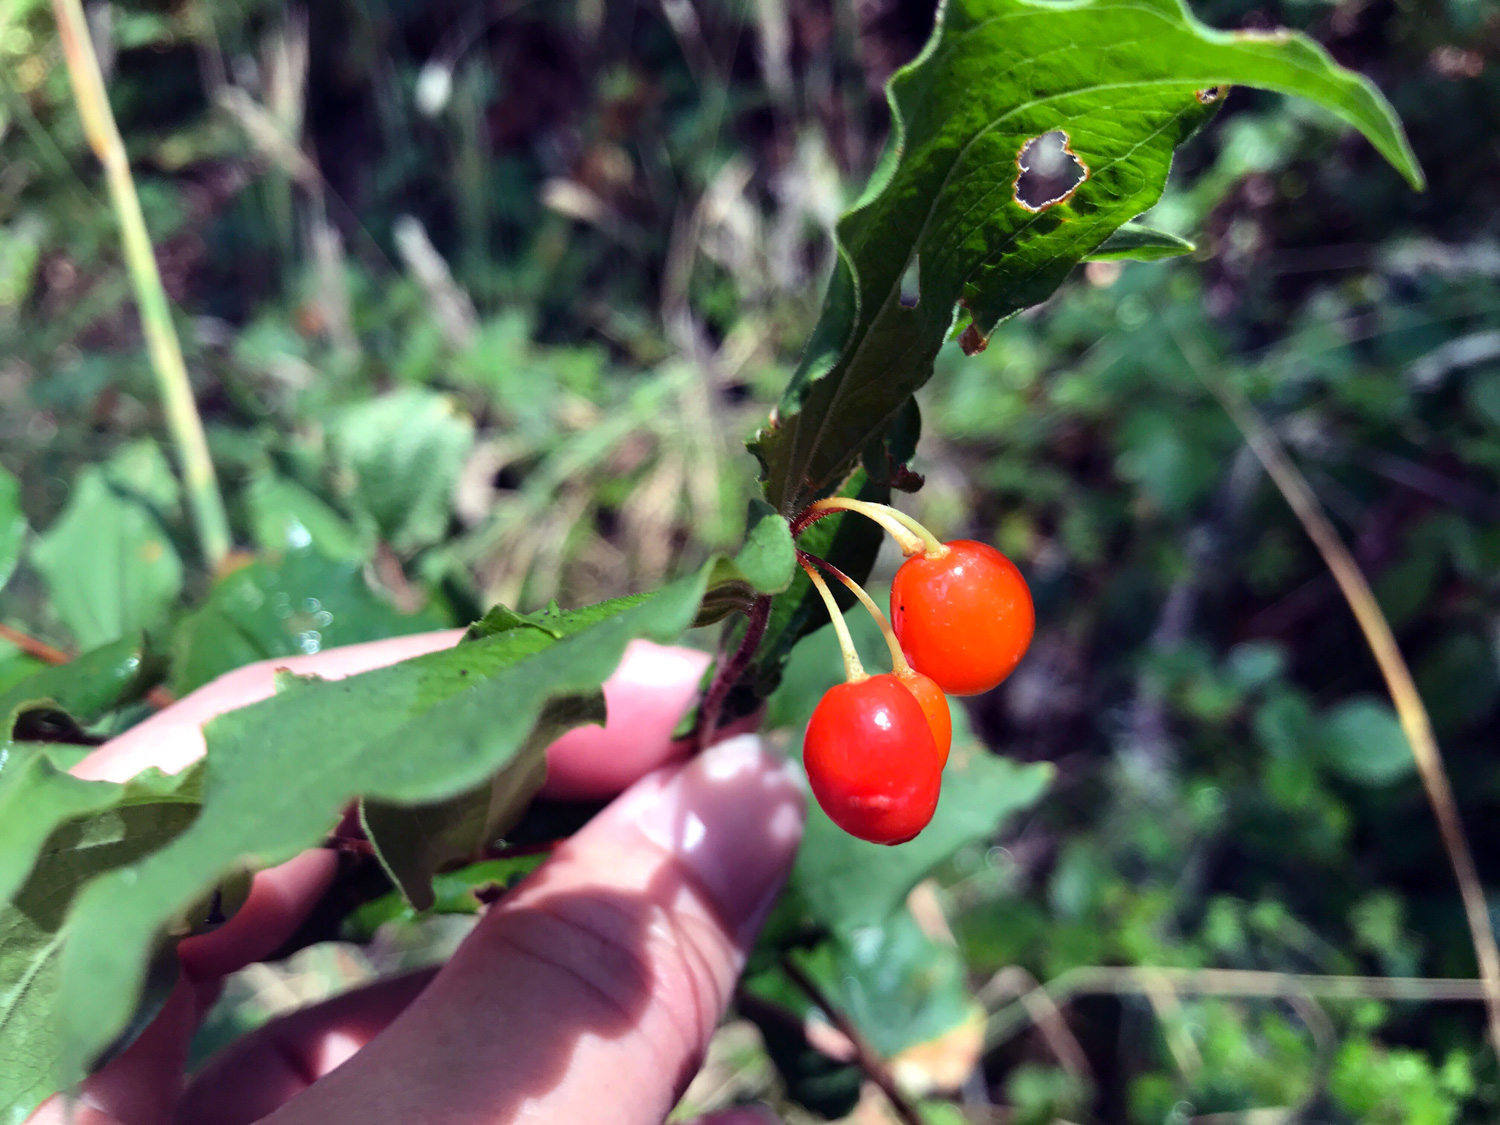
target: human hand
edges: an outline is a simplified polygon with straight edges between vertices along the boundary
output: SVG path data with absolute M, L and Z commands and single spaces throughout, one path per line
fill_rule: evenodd
M 663 1120 L 694 1073 L 758 930 L 790 867 L 802 830 L 805 800 L 795 772 L 750 734 L 734 738 L 685 763 L 670 733 L 692 700 L 708 659 L 702 653 L 635 642 L 605 687 L 609 725 L 573 731 L 549 749 L 546 795 L 566 798 L 619 796 L 524 883 L 492 906 L 444 967 L 386 980 L 274 1021 L 241 1039 L 185 1083 L 188 1041 L 229 973 L 269 954 L 293 932 L 334 877 L 333 853 L 316 849 L 256 876 L 246 905 L 222 928 L 179 944 L 182 979 L 158 1017 L 129 1049 L 84 1083 L 71 1120 L 80 1125 L 233 1125 L 264 1120 L 278 1125 L 399 1122 L 653 1125 Z M 453 644 L 457 632 L 405 637 L 247 666 L 208 685 L 94 752 L 74 770 L 79 776 L 122 780 L 149 766 L 178 771 L 205 752 L 201 725 L 213 716 L 269 696 L 279 667 L 335 679 Z M 33 1125 L 68 1121 L 68 1107 L 59 1096 L 38 1109 Z M 750 1125 L 767 1120 L 757 1109 L 715 1116 L 713 1125 Z

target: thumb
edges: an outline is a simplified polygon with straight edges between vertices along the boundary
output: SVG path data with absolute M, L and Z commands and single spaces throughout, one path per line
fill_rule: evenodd
M 700 1062 L 757 929 L 791 865 L 803 823 L 803 796 L 796 770 L 750 735 L 717 745 L 685 765 L 645 777 L 559 849 L 522 887 L 492 908 L 419 998 L 350 1060 L 315 1082 L 270 1118 L 279 1125 L 332 1121 L 509 1123 L 517 1119 L 643 1125 L 663 1121 Z

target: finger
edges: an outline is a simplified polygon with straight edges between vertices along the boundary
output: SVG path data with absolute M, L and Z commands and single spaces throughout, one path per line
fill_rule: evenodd
M 61 1094 L 46 1101 L 28 1121 L 28 1125 L 154 1125 L 170 1119 L 181 1088 L 189 1041 L 200 1017 L 197 989 L 189 982 L 181 981 L 173 990 L 161 1012 L 126 1050 L 84 1083 L 75 1102 Z
M 265 1117 L 325 1074 L 347 1060 L 397 1017 L 431 981 L 435 970 L 425 970 L 378 982 L 276 1020 L 240 1039 L 196 1074 L 177 1113 L 177 1121 L 194 1125 L 241 1125 Z
M 454 645 L 463 634 L 459 629 L 390 638 L 331 649 L 317 654 L 260 661 L 228 672 L 105 744 L 76 765 L 72 772 L 80 778 L 125 781 L 152 765 L 168 773 L 178 772 L 206 753 L 201 726 L 217 716 L 274 695 L 276 672 L 283 669 L 335 680 Z
M 315 848 L 275 867 L 256 873 L 248 897 L 239 910 L 217 930 L 181 941 L 177 950 L 183 969 L 195 980 L 207 980 L 224 976 L 269 955 L 290 938 L 330 885 L 338 867 L 337 855 L 330 851 Z
M 511 1121 L 524 1112 L 529 1119 L 653 1125 L 664 1118 L 696 1068 L 754 937 L 791 864 L 803 823 L 803 793 L 795 771 L 751 736 L 717 746 L 686 765 L 644 778 L 562 847 L 523 887 L 492 909 L 433 981 L 390 1026 L 344 1065 L 327 1074 L 273 1116 L 275 1122 Z M 314 1079 L 330 1057 L 326 1039 L 345 1030 L 335 1022 L 307 1026 L 307 1035 L 279 1041 L 295 1072 Z M 241 1117 L 199 1115 L 199 1120 L 224 1125 Z M 220 1082 L 235 1069 L 227 1061 Z
M 630 642 L 616 671 L 602 686 L 608 715 L 606 725 L 580 727 L 562 736 L 548 750 L 548 774 L 544 795 L 558 799 L 597 800 L 613 797 L 639 778 L 667 762 L 686 755 L 692 747 L 685 741 L 673 742 L 672 733 L 694 699 L 710 659 L 707 653 L 680 647 L 666 647 L 639 640 Z
M 288 938 L 323 893 L 336 870 L 336 857 L 328 851 L 307 852 L 284 864 L 257 873 L 245 904 L 224 926 L 214 932 L 183 940 L 177 948 L 186 975 L 161 1011 L 129 1048 L 83 1084 L 76 1125 L 110 1121 L 126 1123 L 165 1121 L 181 1089 L 188 1044 L 218 988 L 217 979 L 269 954 Z M 34 1124 L 62 1120 L 63 1100 L 54 1098 L 34 1120 Z
M 549 749 L 548 796 L 564 799 L 602 799 L 615 795 L 641 775 L 689 751 L 686 742 L 674 743 L 670 736 L 695 696 L 709 657 L 696 650 L 632 641 L 618 669 L 603 686 L 609 718 L 606 728 L 584 727 L 567 734 Z M 151 765 L 170 773 L 179 771 L 206 753 L 202 726 L 216 716 L 272 696 L 278 670 L 288 670 L 335 680 L 454 645 L 463 632 L 451 630 L 400 637 L 333 649 L 318 654 L 260 661 L 225 674 L 106 744 L 74 767 L 72 773 L 83 778 L 124 781 Z

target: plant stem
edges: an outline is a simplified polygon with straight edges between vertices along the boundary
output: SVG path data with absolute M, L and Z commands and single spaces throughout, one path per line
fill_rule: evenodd
M 988 1020 L 985 1043 L 989 1051 L 1003 1045 L 1034 1020 L 1036 998 L 1045 999 L 1049 1008 L 1056 1008 L 1084 995 L 1136 995 L 1164 988 L 1178 995 L 1220 996 L 1235 998 L 1283 999 L 1300 996 L 1334 1000 L 1379 1000 L 1413 1002 L 1485 1002 L 1488 994 L 1485 981 L 1459 978 L 1397 978 L 1292 974 L 1273 971 L 1136 966 L 1082 966 L 1068 971 L 996 1011 Z M 981 988 L 981 1003 L 989 1000 Z
M 0 639 L 14 646 L 25 654 L 50 665 L 59 665 L 67 663 L 71 658 L 63 651 L 6 625 L 0 623 Z
M 713 736 L 717 730 L 720 713 L 729 693 L 748 667 L 765 634 L 770 618 L 772 600 L 768 595 L 756 598 L 750 610 L 746 632 L 733 656 L 718 670 L 701 705 L 698 726 L 698 748 L 700 752 L 711 744 Z
M 845 1014 L 829 1001 L 815 981 L 787 955 L 780 960 L 783 971 L 816 1007 L 820 1009 L 853 1046 L 856 1053 L 856 1063 L 865 1076 L 877 1085 L 886 1096 L 898 1118 L 906 1125 L 924 1125 L 916 1109 L 897 1085 L 887 1065 Z
M 919 554 L 937 558 L 947 555 L 948 549 L 930 531 L 912 517 L 890 506 L 841 497 L 829 497 L 813 503 L 792 522 L 792 533 L 794 538 L 812 523 L 823 517 L 839 511 L 852 511 L 871 519 L 890 534 L 909 558 Z
M 230 547 L 228 522 L 176 331 L 123 143 L 112 112 L 80 0 L 53 0 L 58 29 L 78 111 L 90 146 L 104 167 L 112 203 L 121 228 L 124 255 L 134 291 L 151 362 L 181 463 L 184 480 L 202 551 L 209 568 L 217 572 Z
M 828 586 L 810 562 L 799 559 L 804 570 L 824 601 L 839 641 L 846 671 L 846 680 L 851 683 L 857 683 L 869 678 L 864 670 L 843 616 Z
M 875 620 L 881 631 L 891 655 L 893 672 L 899 677 L 910 677 L 913 671 L 906 659 L 887 617 L 865 590 L 849 576 L 832 564 L 814 555 L 798 550 L 797 557 L 805 567 L 812 563 L 825 570 L 848 588 Z

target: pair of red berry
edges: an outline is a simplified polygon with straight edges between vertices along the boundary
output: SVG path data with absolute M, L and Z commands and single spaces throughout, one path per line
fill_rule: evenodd
M 872 516 L 894 533 L 909 556 L 895 576 L 891 596 L 893 630 L 862 589 L 825 563 L 804 556 L 804 565 L 828 604 L 844 651 L 849 681 L 828 690 L 814 712 L 804 739 L 804 764 L 814 796 L 831 819 L 848 833 L 875 843 L 896 844 L 912 839 L 929 823 L 936 807 L 951 741 L 951 719 L 944 693 L 967 696 L 992 689 L 1009 675 L 1028 648 L 1034 630 L 1034 610 L 1027 585 L 1014 564 L 992 546 L 964 539 L 940 545 L 925 529 L 887 507 L 835 500 L 822 502 L 830 511 L 845 507 Z M 892 653 L 893 673 L 870 676 L 861 669 L 843 622 L 813 563 L 826 567 L 852 589 L 880 623 Z

